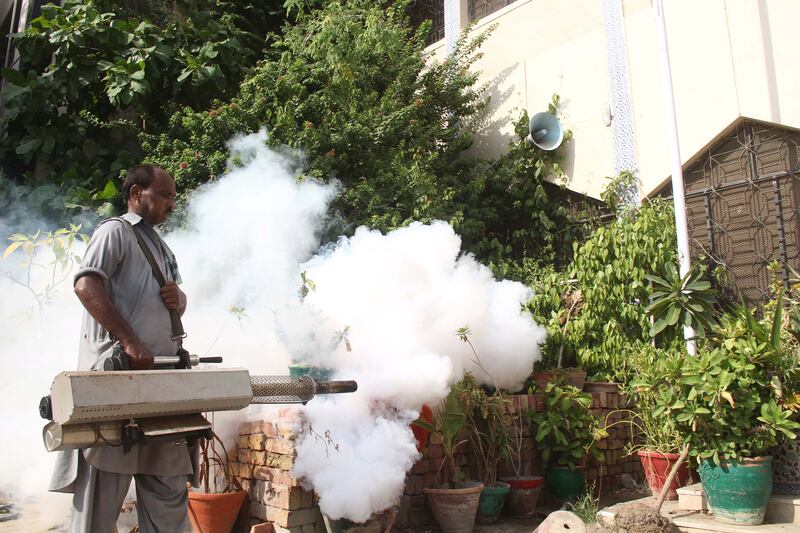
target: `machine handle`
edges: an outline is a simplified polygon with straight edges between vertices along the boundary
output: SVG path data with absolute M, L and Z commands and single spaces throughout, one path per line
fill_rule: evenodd
M 172 356 L 154 356 L 154 367 L 157 368 L 170 367 L 182 363 L 181 357 L 177 355 Z M 220 356 L 200 356 L 192 354 L 188 356 L 192 366 L 196 366 L 200 363 L 222 363 L 224 359 Z
M 187 368 L 182 357 L 178 355 L 170 356 L 154 356 L 154 368 L 169 368 L 177 366 L 183 368 Z M 123 363 L 122 358 L 127 357 L 123 352 L 121 354 L 106 358 L 103 362 L 103 370 L 107 371 L 128 370 L 127 365 L 127 360 Z M 186 355 L 191 366 L 196 366 L 200 363 L 222 363 L 224 359 L 220 356 L 201 356 L 190 354 Z

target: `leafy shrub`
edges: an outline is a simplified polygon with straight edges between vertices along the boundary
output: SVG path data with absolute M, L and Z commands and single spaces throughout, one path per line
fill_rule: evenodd
M 574 259 L 561 273 L 546 269 L 530 282 L 535 294 L 528 307 L 536 320 L 548 324 L 548 332 L 555 337 L 549 350 L 565 345 L 565 352 L 596 377 L 626 381 L 631 375 L 630 356 L 650 340 L 649 318 L 645 310 L 650 300 L 652 290 L 647 275 L 663 275 L 664 264 L 676 261 L 673 208 L 670 202 L 657 198 L 645 203 L 637 209 L 618 211 L 616 219 L 606 226 L 600 226 L 583 242 L 575 242 Z M 563 309 L 562 298 L 566 293 L 580 291 L 581 304 L 579 312 L 562 325 Z
M 592 402 L 591 396 L 570 385 L 560 386 L 549 382 L 545 389 L 545 408 L 543 412 L 528 412 L 529 419 L 535 428 L 535 439 L 542 454 L 542 463 L 568 467 L 574 471 L 582 462 L 585 455 L 590 454 L 598 460 L 603 460 L 603 456 L 594 446 L 596 441 L 606 436 L 599 427 L 599 420 L 589 412 Z
M 224 97 L 236 88 L 246 69 L 256 60 L 253 48 L 243 45 L 242 40 L 259 49 L 264 42 L 235 24 L 244 22 L 235 12 L 224 14 L 216 10 L 231 8 L 227 3 L 204 0 L 185 8 L 182 2 L 173 3 L 171 9 L 160 3 L 156 12 L 140 12 L 112 2 L 67 0 L 63 6 L 49 4 L 42 6 L 42 12 L 14 42 L 20 54 L 19 70 L 3 69 L 3 114 L 0 124 L 0 156 L 7 174 L 20 182 L 25 174 L 29 183 L 49 183 L 79 188 L 74 197 L 93 204 L 92 195 L 118 177 L 120 171 L 141 160 L 143 153 L 136 136 L 143 131 L 155 133 L 163 129 L 174 105 L 206 106 L 212 99 Z
M 742 305 L 732 312 L 724 314 L 715 330 L 715 336 L 707 341 L 695 357 L 687 357 L 670 363 L 671 380 L 680 387 L 672 402 L 665 402 L 654 412 L 654 416 L 663 416 L 673 419 L 689 445 L 693 455 L 719 463 L 726 460 L 763 455 L 782 438 L 794 439 L 800 426 L 792 417 L 792 411 L 782 404 L 781 376 L 796 367 L 796 358 L 789 368 L 784 368 L 783 345 L 781 341 L 782 311 L 782 297 L 778 297 L 776 314 L 758 322 L 750 310 Z

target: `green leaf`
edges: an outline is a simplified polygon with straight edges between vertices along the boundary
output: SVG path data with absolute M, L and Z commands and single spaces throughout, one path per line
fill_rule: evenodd
M 42 140 L 38 138 L 33 138 L 17 146 L 16 151 L 17 155 L 29 155 L 36 151 L 42 144 Z
M 3 254 L 2 259 L 5 259 L 10 255 L 18 248 L 24 243 L 21 241 L 16 241 L 9 245 L 5 250 Z
M 109 200 L 115 198 L 117 194 L 117 188 L 114 182 L 110 180 L 108 180 L 103 190 L 92 196 L 96 200 Z
M 18 70 L 13 68 L 2 68 L 0 71 L 2 73 L 2 77 L 4 81 L 4 85 L 11 84 L 21 87 L 26 86 L 26 79 L 24 75 Z

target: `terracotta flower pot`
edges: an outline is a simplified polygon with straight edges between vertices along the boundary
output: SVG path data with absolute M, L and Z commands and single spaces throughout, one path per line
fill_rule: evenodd
M 619 392 L 619 384 L 612 382 L 595 382 L 587 381 L 584 386 L 584 392 L 590 393 L 595 392 Z
M 510 485 L 511 489 L 506 499 L 505 510 L 509 516 L 523 518 L 530 518 L 535 516 L 536 510 L 536 506 L 544 481 L 542 477 L 538 476 L 522 476 L 518 478 L 512 477 L 502 478 L 502 480 Z
M 564 372 L 564 377 L 566 384 L 570 385 L 582 390 L 586 382 L 587 372 L 579 369 L 566 369 Z M 550 371 L 546 372 L 534 372 L 534 381 L 539 392 L 543 392 L 548 382 L 552 381 L 552 379 L 554 372 Z
M 637 453 L 640 459 L 648 485 L 653 495 L 659 495 L 662 488 L 673 466 L 679 457 L 679 453 L 666 453 L 650 450 L 639 450 Z M 688 482 L 689 476 L 689 472 L 686 461 L 679 468 L 677 473 L 670 486 L 667 496 L 667 500 L 678 500 L 677 489 L 684 486 Z
M 481 493 L 484 487 L 483 483 L 475 482 L 465 482 L 459 484 L 458 488 L 453 489 L 447 488 L 423 488 L 433 514 L 443 533 L 471 533 L 473 530 Z
M 199 492 L 189 492 L 188 513 L 195 533 L 230 533 L 247 495 L 245 491 L 212 494 Z

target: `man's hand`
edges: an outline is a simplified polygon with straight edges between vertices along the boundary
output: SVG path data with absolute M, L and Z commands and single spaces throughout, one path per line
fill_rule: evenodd
M 129 365 L 132 370 L 150 370 L 154 368 L 154 356 L 144 345 L 137 341 L 123 346 L 123 348 L 128 358 Z
M 160 290 L 160 294 L 163 302 L 168 309 L 177 311 L 180 313 L 186 308 L 186 296 L 181 290 L 175 282 L 171 281 L 165 284 Z

